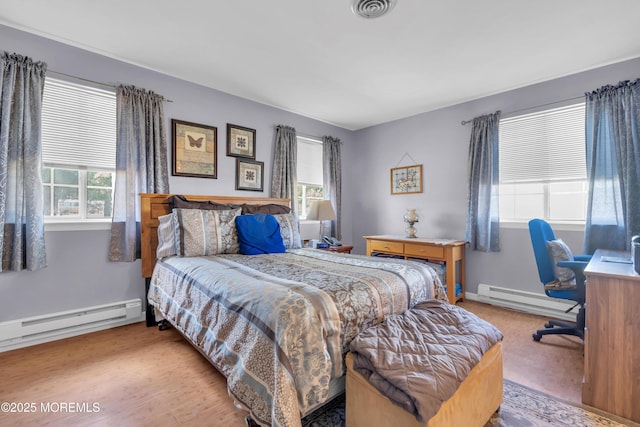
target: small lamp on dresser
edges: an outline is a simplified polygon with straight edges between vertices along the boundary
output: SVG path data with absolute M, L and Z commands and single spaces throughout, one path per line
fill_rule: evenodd
M 415 223 L 419 222 L 419 217 L 416 209 L 408 209 L 404 216 L 404 220 L 409 226 L 405 229 L 406 237 L 411 238 L 416 238 L 417 236 L 416 232 L 418 232 L 414 226 Z

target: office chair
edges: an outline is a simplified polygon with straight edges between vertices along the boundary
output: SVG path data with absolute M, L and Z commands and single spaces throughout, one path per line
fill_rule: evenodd
M 555 236 L 551 227 L 546 221 L 539 219 L 529 220 L 529 229 L 540 280 L 545 287 L 546 296 L 574 301 L 576 304 L 564 312 L 568 313 L 579 304 L 580 307 L 575 324 L 556 320 L 549 320 L 542 329 L 537 330 L 532 336 L 535 341 L 540 341 L 543 335 L 554 334 L 563 334 L 577 336 L 584 340 L 585 310 L 585 281 L 584 270 L 590 259 L 591 255 L 575 255 L 572 260 L 561 261 L 555 262 L 547 248 L 547 242 L 556 240 Z M 575 275 L 575 286 L 567 286 L 559 281 L 554 270 L 554 266 L 572 269 Z M 554 284 L 558 286 L 553 289 Z

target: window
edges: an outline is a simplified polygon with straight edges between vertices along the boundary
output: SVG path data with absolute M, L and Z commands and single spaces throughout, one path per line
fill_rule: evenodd
M 82 221 L 111 220 L 115 177 L 116 109 L 116 93 L 58 80 L 46 78 L 43 99 L 42 126 L 43 176 L 45 215 L 45 222 L 65 220 Z
M 308 208 L 314 200 L 324 200 L 323 187 L 323 146 L 321 141 L 304 137 L 297 137 L 297 177 L 298 181 L 297 190 L 297 196 L 298 210 L 301 220 L 307 217 Z
M 524 222 L 537 217 L 551 222 L 582 223 L 585 219 L 587 192 L 585 149 L 585 103 L 572 105 L 500 120 L 499 138 L 500 186 L 500 220 L 507 222 Z

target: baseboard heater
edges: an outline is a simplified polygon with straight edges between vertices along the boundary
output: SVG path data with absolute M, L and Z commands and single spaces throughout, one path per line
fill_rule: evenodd
M 139 299 L 120 302 L 55 313 L 10 321 L 0 322 L 0 352 L 42 343 L 132 323 L 143 320 L 142 305 Z
M 568 313 L 564 312 L 575 304 L 571 301 L 553 298 L 541 294 L 484 284 L 479 284 L 477 294 L 466 292 L 465 298 L 494 305 L 510 308 L 534 314 L 562 320 L 575 321 L 578 307 Z

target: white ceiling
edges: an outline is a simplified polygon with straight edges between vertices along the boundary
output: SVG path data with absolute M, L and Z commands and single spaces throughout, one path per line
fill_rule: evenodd
M 34 33 L 213 88 L 350 129 L 355 130 L 631 58 L 640 57 L 640 0 L 546 0 L 530 1 L 506 0 L 400 0 L 389 15 L 369 21 L 351 14 L 349 0 L 103 0 L 0 0 L 0 23 Z

